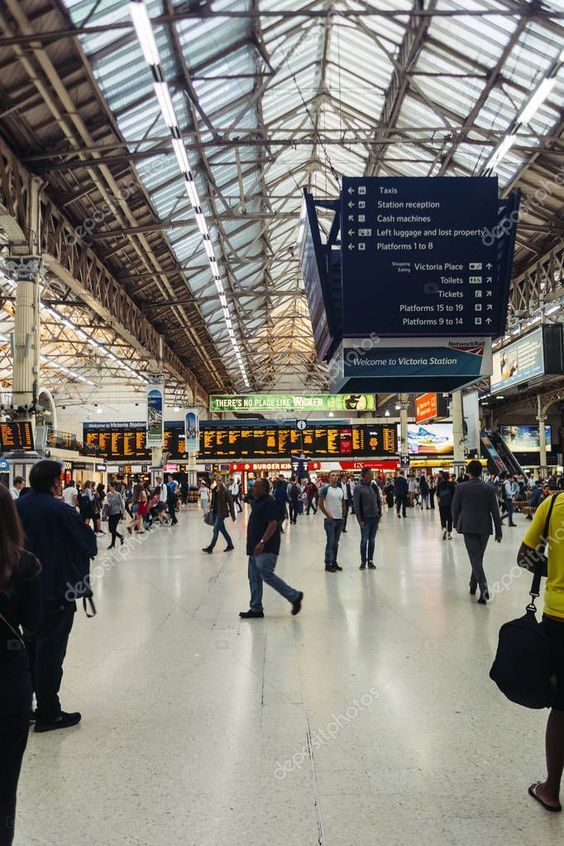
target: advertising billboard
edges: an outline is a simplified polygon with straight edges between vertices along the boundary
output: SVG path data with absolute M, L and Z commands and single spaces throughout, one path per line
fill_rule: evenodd
M 416 423 L 423 422 L 437 418 L 447 418 L 450 416 L 449 405 L 449 399 L 447 395 L 434 393 L 427 393 L 416 397 L 415 401 Z
M 241 395 L 210 395 L 209 408 L 211 412 L 242 411 L 285 411 L 290 412 L 297 411 L 302 412 L 325 411 L 374 411 L 376 407 L 376 399 L 374 394 L 308 394 L 304 395 L 284 394 L 245 394 Z
M 429 455 L 444 456 L 453 454 L 453 423 L 420 424 L 416 423 L 414 424 L 408 424 L 408 449 L 409 455 Z
M 501 436 L 509 448 L 514 452 L 540 452 L 540 446 L 539 427 L 531 425 L 514 425 L 509 426 L 501 426 L 500 429 Z M 551 451 L 551 426 L 546 424 L 545 428 L 546 446 L 547 451 Z
M 539 328 L 497 351 L 493 355 L 493 373 L 491 379 L 491 392 L 495 393 L 506 389 L 512 386 L 542 375 L 545 371 L 544 358 L 543 332 L 541 326 Z
M 164 383 L 155 379 L 155 383 L 147 385 L 147 414 L 146 441 L 147 447 L 162 447 L 164 438 Z

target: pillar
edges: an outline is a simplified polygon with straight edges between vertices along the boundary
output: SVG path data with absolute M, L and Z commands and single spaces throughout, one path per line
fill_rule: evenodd
M 548 473 L 547 456 L 546 433 L 545 427 L 547 418 L 543 413 L 543 409 L 541 396 L 537 395 L 537 420 L 539 428 L 539 443 L 540 447 L 539 454 L 539 477 L 543 477 Z
M 408 429 L 408 420 L 409 394 L 400 394 L 399 398 L 400 404 L 400 453 L 402 460 L 402 466 L 407 463 L 409 456 Z
M 18 416 L 29 417 L 38 395 L 39 325 L 39 292 L 40 260 L 35 257 L 14 257 L 11 263 L 15 267 L 14 278 L 16 285 L 15 316 L 13 351 L 13 381 L 12 390 L 14 407 L 22 409 Z
M 13 280 L 16 284 L 15 317 L 13 343 L 13 377 L 12 386 L 13 404 L 16 409 L 22 408 L 21 412 L 16 412 L 16 417 L 32 418 L 39 391 L 40 335 L 40 317 L 39 304 L 41 261 L 41 218 L 40 195 L 42 188 L 42 181 L 37 177 L 32 177 L 29 186 L 29 201 L 27 213 L 27 246 L 20 243 L 10 248 L 11 256 L 8 260 Z
M 464 420 L 462 393 L 459 389 L 451 394 L 451 412 L 453 424 L 453 455 L 454 471 L 456 475 L 466 467 L 465 454 Z

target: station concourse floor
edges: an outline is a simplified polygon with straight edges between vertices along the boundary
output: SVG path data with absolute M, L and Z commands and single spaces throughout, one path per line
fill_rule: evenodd
M 99 615 L 89 621 L 79 609 L 66 660 L 62 696 L 63 709 L 83 711 L 83 722 L 75 729 L 30 736 L 20 784 L 15 846 L 369 846 L 407 846 L 413 843 L 563 846 L 564 815 L 548 814 L 527 796 L 528 784 L 545 776 L 544 731 L 547 712 L 526 711 L 506 701 L 488 677 L 501 623 L 521 614 L 528 597 L 529 575 L 511 572 L 527 521 L 518 515 L 518 528 L 506 530 L 502 544 L 489 543 L 485 567 L 494 599 L 483 608 L 468 593 L 469 565 L 461 536 L 442 542 L 437 511 L 410 511 L 405 521 L 385 512 L 376 540 L 376 571 L 359 571 L 358 528 L 352 518 L 340 546 L 341 573 L 324 573 L 322 516 L 302 516 L 284 535 L 277 573 L 306 594 L 301 615 L 292 618 L 289 605 L 265 585 L 265 620 L 239 621 L 238 612 L 248 608 L 244 514 L 229 525 L 237 550 L 225 554 L 222 536 L 212 557 L 200 552 L 211 534 L 195 505 L 180 513 L 178 527 L 155 530 L 134 543 L 130 558 L 106 557 L 107 572 L 94 580 Z

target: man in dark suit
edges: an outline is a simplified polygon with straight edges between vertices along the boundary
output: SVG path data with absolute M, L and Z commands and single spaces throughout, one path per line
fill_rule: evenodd
M 16 501 L 16 507 L 25 533 L 26 548 L 41 561 L 42 623 L 30 644 L 30 660 L 37 704 L 35 732 L 45 732 L 77 725 L 81 718 L 80 712 L 62 712 L 58 696 L 63 674 L 63 664 L 76 610 L 76 598 L 90 595 L 89 579 L 90 561 L 97 553 L 96 539 L 93 530 L 83 522 L 76 510 L 61 500 L 62 486 L 61 480 L 62 466 L 58 461 L 42 460 L 33 466 L 29 477 L 32 491 Z
M 467 469 L 470 478 L 466 483 L 457 485 L 452 505 L 453 519 L 457 532 L 463 534 L 472 569 L 470 584 L 470 593 L 474 596 L 478 585 L 480 589 L 479 604 L 485 604 L 489 597 L 483 565 L 483 559 L 489 538 L 492 533 L 492 521 L 495 528 L 495 541 L 500 542 L 502 538 L 502 526 L 494 485 L 485 484 L 481 479 L 482 465 L 477 459 L 469 462 Z

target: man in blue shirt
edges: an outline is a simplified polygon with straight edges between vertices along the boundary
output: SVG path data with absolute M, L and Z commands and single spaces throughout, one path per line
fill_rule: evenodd
M 280 547 L 279 511 L 277 503 L 269 493 L 269 485 L 266 479 L 261 478 L 256 481 L 252 489 L 255 502 L 250 515 L 247 530 L 248 576 L 251 594 L 250 611 L 240 612 L 240 619 L 264 618 L 262 600 L 264 581 L 268 584 L 292 604 L 292 615 L 299 614 L 304 593 L 292 588 L 274 573 Z
M 62 712 L 58 695 L 63 673 L 62 667 L 76 609 L 76 598 L 91 596 L 89 581 L 90 559 L 97 555 L 96 539 L 92 529 L 84 523 L 76 511 L 60 499 L 62 488 L 61 476 L 62 466 L 58 461 L 43 460 L 33 466 L 29 479 L 32 491 L 15 502 L 25 532 L 26 548 L 41 561 L 42 624 L 30 644 L 30 660 L 37 706 L 35 732 L 43 732 L 75 725 L 80 721 L 82 714 Z

